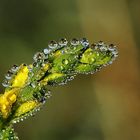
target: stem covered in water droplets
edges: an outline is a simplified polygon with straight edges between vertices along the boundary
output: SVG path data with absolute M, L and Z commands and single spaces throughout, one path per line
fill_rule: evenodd
M 56 41 L 51 41 L 48 46 L 42 51 L 35 54 L 33 58 L 34 62 L 30 65 L 22 64 L 19 66 L 14 65 L 7 73 L 4 78 L 6 78 L 2 84 L 5 88 L 5 92 L 2 94 L 0 94 L 0 139 L 5 140 L 14 139 L 18 139 L 13 129 L 13 124 L 22 121 L 28 117 L 34 115 L 42 106 L 51 95 L 50 91 L 47 88 L 48 85 L 54 86 L 57 85 L 64 85 L 69 81 L 74 79 L 77 74 L 83 74 L 94 73 L 98 71 L 103 67 L 112 63 L 114 59 L 118 56 L 118 51 L 114 45 L 108 45 L 101 41 L 97 43 L 90 45 L 86 38 L 81 39 L 83 40 L 72 39 L 70 43 L 64 38 L 57 43 Z

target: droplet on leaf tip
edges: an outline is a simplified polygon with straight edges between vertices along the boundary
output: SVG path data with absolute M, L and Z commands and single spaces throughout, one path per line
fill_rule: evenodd
M 66 46 L 68 42 L 66 38 L 62 38 L 61 40 L 60 38 L 59 45 L 62 46 Z
M 80 42 L 81 42 L 81 43 L 84 47 L 88 47 L 89 45 L 89 43 L 87 39 L 86 38 L 82 38 Z
M 70 43 L 72 44 L 70 45 L 75 45 L 73 46 L 79 45 L 79 40 L 75 38 L 73 38 Z
M 13 74 L 13 73 L 10 69 L 5 76 L 6 79 L 9 80 L 12 78 Z
M 62 63 L 67 65 L 69 62 L 67 59 L 64 59 L 62 62 Z
M 2 83 L 2 84 L 4 87 L 8 87 L 9 85 L 9 81 L 5 79 Z
M 48 55 L 51 51 L 49 48 L 46 48 L 43 50 L 44 54 Z
M 37 52 L 34 56 L 33 58 L 35 62 L 37 62 L 45 59 L 45 57 L 44 53 L 40 52 Z
M 13 65 L 11 69 L 11 71 L 16 72 L 17 71 L 19 67 L 17 65 Z
M 50 43 L 48 45 L 50 49 L 58 48 L 57 47 L 58 45 L 56 41 L 54 40 L 50 41 Z
M 103 41 L 99 41 L 98 44 L 99 45 L 104 45 L 104 42 Z

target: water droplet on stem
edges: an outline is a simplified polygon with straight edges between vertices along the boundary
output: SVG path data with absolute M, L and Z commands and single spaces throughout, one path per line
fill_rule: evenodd
M 58 45 L 56 41 L 52 40 L 48 45 L 50 49 L 58 48 L 57 47 Z
M 74 37 L 71 41 L 71 45 L 75 45 L 73 46 L 79 45 L 79 40 L 78 40 L 75 38 Z
M 62 38 L 61 40 L 60 38 L 59 45 L 62 46 L 66 46 L 68 42 L 66 38 Z

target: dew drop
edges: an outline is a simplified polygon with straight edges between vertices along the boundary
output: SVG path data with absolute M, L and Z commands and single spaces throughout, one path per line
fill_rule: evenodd
M 37 83 L 33 82 L 29 85 L 31 85 L 31 87 L 35 88 L 36 86 L 36 84 Z
M 49 91 L 44 95 L 48 98 L 50 98 L 52 95 L 50 91 Z
M 2 83 L 2 84 L 4 87 L 8 87 L 9 85 L 9 81 L 5 79 Z
M 92 43 L 90 47 L 93 49 L 95 49 L 96 45 L 96 43 L 93 44 Z
M 32 66 L 28 65 L 30 66 L 27 66 L 30 72 L 32 71 Z
M 99 41 L 99 42 L 94 44 L 94 46 L 95 50 L 106 51 L 107 51 L 107 48 L 104 42 L 103 41 Z
M 33 65 L 33 67 L 38 67 L 39 66 L 37 62 L 34 62 Z
M 99 41 L 97 47 L 98 49 L 99 47 L 100 51 L 107 51 L 108 49 L 104 42 L 103 41 Z
M 99 57 L 100 55 L 97 51 L 96 55 Z
M 89 45 L 89 43 L 87 39 L 85 38 L 84 38 L 80 41 L 81 43 L 84 47 L 88 47 Z
M 104 45 L 104 42 L 103 41 L 99 41 L 98 44 L 100 46 Z
M 23 121 L 25 119 L 22 118 L 19 120 Z
M 28 65 L 24 63 L 23 66 L 27 66 Z
M 96 60 L 93 58 L 91 58 L 91 62 L 94 62 Z
M 90 52 L 89 55 L 92 55 L 94 53 Z
M 61 62 L 66 65 L 70 62 L 66 59 L 65 59 Z
M 58 45 L 56 41 L 52 40 L 48 45 L 50 49 L 53 49 L 57 47 Z
M 36 92 L 34 94 L 33 92 L 33 97 L 36 98 L 38 98 L 38 96 Z
M 101 46 L 99 49 L 102 51 L 107 51 L 107 47 L 105 46 Z
M 64 69 L 63 66 L 60 66 L 60 69 L 63 70 Z
M 6 79 L 9 80 L 12 78 L 13 74 L 13 72 L 9 70 L 5 76 Z
M 75 38 L 73 38 L 70 43 L 72 44 L 70 45 L 75 45 L 73 46 L 79 45 L 79 40 L 78 40 Z
M 11 122 L 15 124 L 16 122 L 16 120 L 14 120 Z
M 112 60 L 108 62 L 108 64 L 112 64 L 113 63 Z
M 70 76 L 67 80 L 68 81 L 70 81 L 74 79 L 74 76 Z
M 110 44 L 108 50 L 112 52 L 112 53 L 116 58 L 118 56 L 118 52 L 116 48 L 117 47 L 112 44 Z
M 33 58 L 35 62 L 37 62 L 45 59 L 45 57 L 44 53 L 40 52 L 37 52 L 34 56 Z
M 46 97 L 43 97 L 38 101 L 44 104 L 45 102 L 46 104 Z
M 50 49 L 48 48 L 46 48 L 43 50 L 44 54 L 48 55 L 50 53 Z
M 65 50 L 61 50 L 61 53 L 64 54 L 65 52 Z
M 68 42 L 66 38 L 62 38 L 61 40 L 60 38 L 59 45 L 62 46 L 66 46 Z
M 76 59 L 80 56 L 77 55 L 75 55 L 74 58 Z
M 115 47 L 113 44 L 110 44 L 108 50 L 113 51 L 114 51 Z
M 11 69 L 11 71 L 16 72 L 17 71 L 19 67 L 17 65 L 13 65 Z

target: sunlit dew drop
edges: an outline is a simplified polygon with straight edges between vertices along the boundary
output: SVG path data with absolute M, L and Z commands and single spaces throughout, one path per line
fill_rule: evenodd
M 67 81 L 70 81 L 74 79 L 74 76 L 71 76 L 67 78 Z
M 33 62 L 33 67 L 38 67 L 39 65 L 37 62 Z
M 98 72 L 101 68 L 101 66 L 98 66 L 95 70 L 95 72 Z
M 29 65 L 27 66 L 29 71 L 31 72 L 32 70 L 32 66 Z
M 76 50 L 76 47 L 72 48 L 75 50 Z
M 13 65 L 11 69 L 11 71 L 16 72 L 17 71 L 19 67 L 17 65 Z
M 113 63 L 112 60 L 108 62 L 108 64 L 112 64 Z
M 40 52 L 37 52 L 34 56 L 33 58 L 35 62 L 37 62 L 45 59 L 45 57 L 44 53 Z
M 103 44 L 103 42 L 101 41 L 97 42 L 99 43 L 95 43 L 91 45 L 91 49 L 92 48 L 96 50 L 99 50 L 100 48 Z
M 96 59 L 92 58 L 89 60 L 93 63 L 95 60 Z
M 103 41 L 99 41 L 97 46 L 100 50 L 101 51 L 107 51 L 108 49 L 104 42 Z
M 64 69 L 62 65 L 61 64 L 60 68 L 62 71 Z
M 74 78 L 74 76 L 72 76 L 71 75 L 70 80 L 73 80 Z
M 117 47 L 112 44 L 110 44 L 108 50 L 111 51 L 115 58 L 116 57 L 118 56 L 118 52 L 116 48 Z
M 77 55 L 75 55 L 74 58 L 76 59 L 80 56 Z
M 94 53 L 90 52 L 89 55 L 92 55 Z
M 101 46 L 99 49 L 102 51 L 107 51 L 107 47 L 105 46 Z
M 91 44 L 90 48 L 95 49 L 96 45 L 96 43 L 92 44 Z
M 74 38 L 73 38 L 70 43 L 72 44 L 70 45 L 76 46 L 80 44 L 78 43 L 80 43 L 78 39 Z
M 31 87 L 35 88 L 36 86 L 36 84 L 37 83 L 33 82 L 29 85 L 31 85 Z
M 103 41 L 99 41 L 98 44 L 100 46 L 104 45 L 104 42 Z
M 65 50 L 61 50 L 61 53 L 64 54 L 67 52 Z
M 46 94 L 45 92 L 45 96 L 48 98 L 50 98 L 52 95 L 50 91 L 49 90 Z
M 48 55 L 49 54 L 51 50 L 48 48 L 46 48 L 43 50 L 44 54 Z
M 89 43 L 87 39 L 85 38 L 84 38 L 80 41 L 81 43 L 84 47 L 88 47 L 89 45 Z
M 45 67 L 45 63 L 42 63 L 41 66 L 44 67 Z
M 65 59 L 61 62 L 66 65 L 70 62 L 66 59 Z
M 104 46 L 104 42 L 103 41 L 99 41 L 99 42 L 94 44 L 94 46 L 95 50 L 99 50 L 100 48 Z
M 56 41 L 52 40 L 48 45 L 50 49 L 54 49 L 57 48 L 58 45 Z
M 2 83 L 2 84 L 4 87 L 8 87 L 9 85 L 9 81 L 5 79 Z
M 98 56 L 99 58 L 100 55 L 98 51 L 96 54 L 96 56 Z
M 13 74 L 13 72 L 9 70 L 5 76 L 6 79 L 9 80 L 12 78 Z
M 110 44 L 108 48 L 108 50 L 112 52 L 115 51 L 115 46 L 112 44 Z
M 59 44 L 61 47 L 64 46 L 66 46 L 68 42 L 66 38 L 62 38 L 61 40 L 60 38 Z

